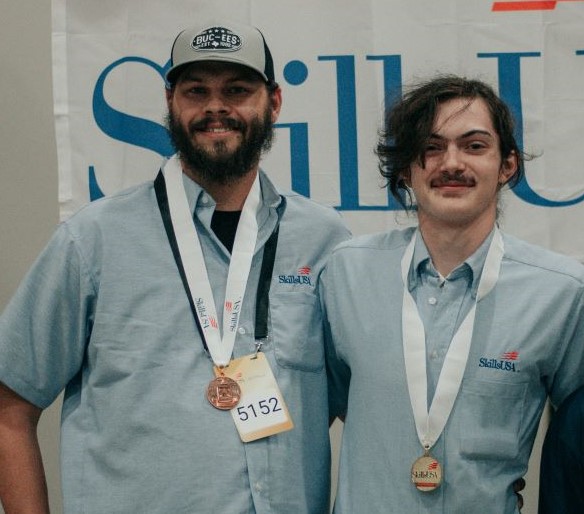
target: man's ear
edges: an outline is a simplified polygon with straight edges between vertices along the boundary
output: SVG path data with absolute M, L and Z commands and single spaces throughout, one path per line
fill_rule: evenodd
M 411 188 L 411 174 L 412 172 L 411 167 L 401 171 L 400 176 L 400 180 L 409 188 Z
M 174 92 L 174 88 L 165 88 L 165 92 L 167 107 L 170 109 Z
M 514 176 L 518 169 L 518 158 L 516 152 L 512 151 L 509 156 L 503 159 L 500 170 L 499 175 L 499 183 L 502 187 L 505 184 Z
M 278 119 L 282 104 L 282 91 L 279 86 L 276 90 L 270 93 L 270 103 L 272 111 L 272 123 L 275 123 Z

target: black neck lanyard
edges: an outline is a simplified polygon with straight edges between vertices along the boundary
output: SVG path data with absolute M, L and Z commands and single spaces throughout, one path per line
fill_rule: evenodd
M 256 296 L 255 323 L 255 340 L 267 338 L 268 333 L 269 293 L 277 246 L 279 227 L 278 223 L 264 247 L 259 281 Z M 208 352 L 207 344 L 199 321 L 190 289 L 186 277 L 171 218 L 165 181 L 163 174 L 160 170 L 154 182 L 154 187 L 157 201 L 169 243 L 194 317 L 204 348 Z

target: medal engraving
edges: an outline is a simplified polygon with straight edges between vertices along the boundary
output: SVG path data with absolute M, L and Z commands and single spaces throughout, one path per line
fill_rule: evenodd
M 213 407 L 222 410 L 230 410 L 237 405 L 241 397 L 241 390 L 236 381 L 228 377 L 221 375 L 212 380 L 209 384 L 207 390 L 207 398 Z
M 441 467 L 438 461 L 429 455 L 425 454 L 414 462 L 411 469 L 411 479 L 417 489 L 424 492 L 429 492 L 435 490 L 440 486 L 442 479 L 442 472 Z

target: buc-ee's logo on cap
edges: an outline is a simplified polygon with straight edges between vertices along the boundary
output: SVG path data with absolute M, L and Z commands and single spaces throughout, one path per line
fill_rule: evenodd
M 201 32 L 194 37 L 191 44 L 192 48 L 197 51 L 235 51 L 241 48 L 242 42 L 242 38 L 230 30 L 223 27 L 211 27 Z

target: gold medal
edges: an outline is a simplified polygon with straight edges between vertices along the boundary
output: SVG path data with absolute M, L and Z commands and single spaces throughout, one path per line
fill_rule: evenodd
M 442 479 L 442 470 L 438 461 L 432 457 L 430 455 L 428 451 L 426 451 L 423 456 L 417 459 L 413 464 L 411 470 L 411 479 L 417 489 L 424 492 L 429 492 L 435 490 L 440 486 Z
M 207 387 L 207 398 L 213 407 L 222 410 L 230 410 L 238 404 L 241 397 L 241 390 L 236 381 L 223 375 L 220 375 L 212 380 Z

